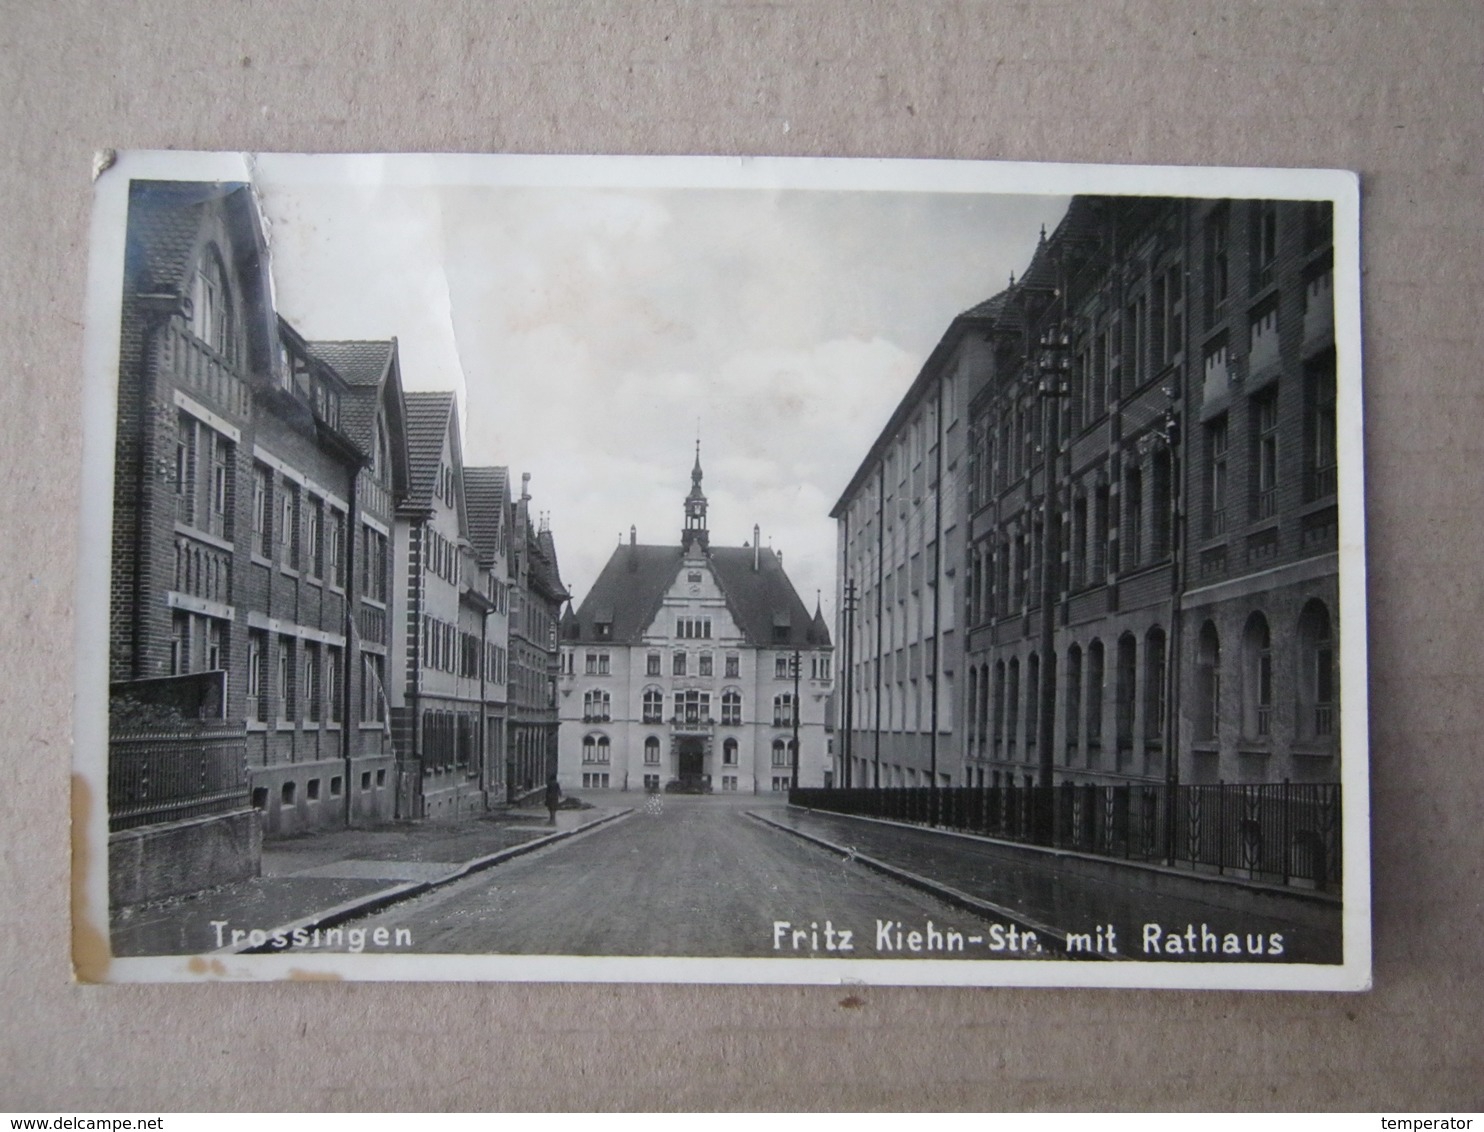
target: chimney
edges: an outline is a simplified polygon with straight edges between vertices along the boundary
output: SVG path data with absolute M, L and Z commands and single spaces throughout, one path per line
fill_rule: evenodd
M 636 545 L 637 539 L 636 525 L 631 525 L 630 532 L 629 531 L 630 537 L 629 542 L 630 546 Z
M 529 485 L 531 478 L 531 473 L 526 472 L 522 474 L 522 481 L 521 502 L 528 502 L 531 498 L 529 492 Z
M 760 569 L 760 527 L 755 523 L 754 528 L 753 544 L 754 554 L 753 569 L 755 573 Z

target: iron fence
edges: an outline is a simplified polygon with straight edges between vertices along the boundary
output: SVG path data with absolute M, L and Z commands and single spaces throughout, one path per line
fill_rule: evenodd
M 795 788 L 788 794 L 791 804 L 822 811 L 928 825 L 1114 858 L 1171 865 L 1198 871 L 1339 892 L 1341 885 L 1341 796 L 1339 784 L 1283 784 L 1164 785 L 1160 784 L 1097 785 L 1065 783 L 1051 787 L 1015 785 L 945 788 Z
M 109 827 L 113 831 L 228 812 L 249 805 L 249 783 L 246 760 L 246 732 L 242 725 L 206 723 L 166 729 L 115 730 L 110 737 L 108 777 Z

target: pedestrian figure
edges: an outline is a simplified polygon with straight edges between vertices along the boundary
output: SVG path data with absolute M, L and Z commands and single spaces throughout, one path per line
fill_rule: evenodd
M 556 816 L 562 792 L 556 775 L 552 774 L 549 778 L 546 789 L 545 798 L 545 805 L 549 812 L 549 825 L 556 825 Z

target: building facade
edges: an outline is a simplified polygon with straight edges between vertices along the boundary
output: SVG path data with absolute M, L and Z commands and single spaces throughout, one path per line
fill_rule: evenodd
M 359 527 L 385 512 L 357 486 L 377 454 L 356 425 L 358 392 L 330 357 L 275 315 L 262 228 L 248 185 L 135 181 L 131 190 L 122 318 L 112 557 L 110 819 L 116 832 L 173 826 L 192 848 L 169 886 L 188 890 L 191 862 L 247 861 L 235 850 L 258 836 L 328 827 L 391 815 L 390 793 L 378 787 L 393 759 L 383 728 L 362 730 L 356 619 L 368 593 L 387 589 L 385 569 L 367 576 L 355 570 Z M 384 452 L 401 443 L 395 381 L 383 412 Z M 137 844 L 118 852 L 169 857 L 163 832 L 146 854 Z M 252 834 L 230 832 L 240 813 L 251 814 Z M 215 815 L 226 817 L 207 833 L 198 823 Z M 206 878 L 217 883 L 237 865 Z
M 786 791 L 791 785 L 820 786 L 833 782 L 826 722 L 833 688 L 833 653 L 828 629 L 818 609 L 811 618 L 784 571 L 780 555 L 758 545 L 758 528 L 750 546 L 712 547 L 698 450 L 678 546 L 642 545 L 631 527 L 629 544 L 619 545 L 579 609 L 563 621 L 560 691 L 562 720 L 560 778 L 564 788 L 574 790 L 658 790 L 671 786 L 700 791 Z
M 959 604 L 965 540 L 961 496 L 966 445 L 963 409 L 984 378 L 994 306 L 988 303 L 956 317 L 854 475 L 831 514 L 837 524 L 839 638 L 843 652 L 837 782 L 853 787 L 967 785 L 954 740 L 963 649 Z
M 465 492 L 458 410 L 452 392 L 417 392 L 405 394 L 409 464 L 409 491 L 398 507 L 393 544 L 401 608 L 393 629 L 389 693 L 394 735 L 412 773 L 404 776 L 398 814 L 405 817 L 456 819 L 484 811 L 488 807 L 486 762 L 488 697 L 495 695 L 485 670 L 486 618 L 494 608 L 480 581 Z
M 558 631 L 562 608 L 569 596 L 562 582 L 552 533 L 544 519 L 531 520 L 530 473 L 524 473 L 519 497 L 512 501 L 509 508 L 511 551 L 508 562 L 509 690 L 506 760 L 507 797 L 512 802 L 543 791 L 548 778 L 556 772 L 560 721 L 556 687 L 559 658 Z
M 960 749 L 967 780 L 984 784 L 1337 782 L 1338 778 L 1336 633 L 1338 590 L 1331 234 L 1328 207 L 1300 202 L 1077 198 L 1055 233 L 1043 240 L 1022 279 L 996 298 L 983 377 L 968 408 L 965 699 Z

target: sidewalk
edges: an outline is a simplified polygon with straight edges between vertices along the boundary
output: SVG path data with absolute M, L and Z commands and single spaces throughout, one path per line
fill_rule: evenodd
M 299 835 L 264 843 L 261 877 L 124 910 L 112 917 L 111 947 L 117 956 L 200 954 L 232 946 L 232 929 L 265 931 L 305 923 L 325 925 L 367 912 L 618 817 L 631 808 L 615 805 L 599 805 L 585 810 L 560 810 L 553 829 L 543 808 L 518 808 L 459 822 L 410 822 Z
M 979 913 L 1007 917 L 1064 941 L 1069 932 L 1096 935 L 1100 926 L 1113 925 L 1120 958 L 1339 963 L 1342 959 L 1341 905 L 1335 899 L 1310 894 L 1281 892 L 1178 872 L 1037 849 L 974 836 L 790 807 L 753 816 Z M 1244 955 L 1201 954 L 1203 925 L 1223 943 L 1228 932 L 1237 936 Z M 1196 954 L 1165 952 L 1171 933 L 1182 935 L 1192 926 Z M 1161 949 L 1144 950 L 1145 925 L 1159 925 Z M 1248 935 L 1264 946 L 1264 955 L 1245 955 Z M 1267 953 L 1272 934 L 1283 936 L 1281 955 Z

